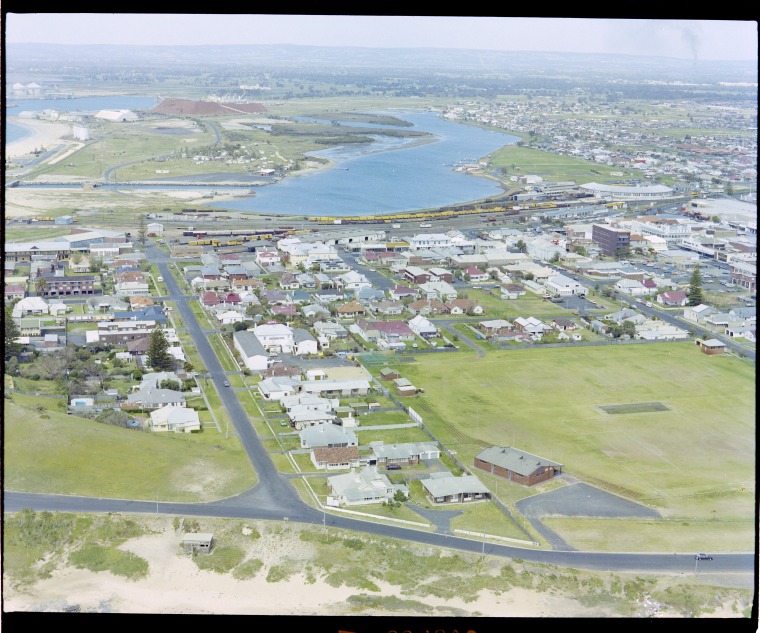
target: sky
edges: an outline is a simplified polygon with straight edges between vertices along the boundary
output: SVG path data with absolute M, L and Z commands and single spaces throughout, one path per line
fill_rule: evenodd
M 704 19 L 700 20 L 521 17 L 409 16 L 226 14 L 88 13 L 8 13 L 4 14 L 5 45 L 16 43 L 181 45 L 246 44 L 294 44 L 330 46 L 456 48 L 516 51 L 569 52 L 647 55 L 696 60 L 758 60 L 758 24 L 756 20 Z

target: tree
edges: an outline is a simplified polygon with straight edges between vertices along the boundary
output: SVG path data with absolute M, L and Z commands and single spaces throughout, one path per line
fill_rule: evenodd
M 698 263 L 695 266 L 689 281 L 689 287 L 687 295 L 688 299 L 687 306 L 696 306 L 702 304 L 703 302 L 702 280 L 700 267 Z
M 5 313 L 4 317 L 5 323 L 4 356 L 5 360 L 18 356 L 24 347 L 16 340 L 20 335 L 20 331 L 18 325 L 12 317 L 12 308 L 10 305 L 5 307 Z
M 89 272 L 94 273 L 100 273 L 103 263 L 101 258 L 94 257 L 90 259 Z
M 168 379 L 160 381 L 159 388 L 177 391 L 181 391 L 181 385 L 179 381 Z
M 151 336 L 147 355 L 148 365 L 158 371 L 172 371 L 175 367 L 175 359 L 168 351 L 169 345 L 164 334 L 163 330 L 160 326 L 156 326 Z
M 38 296 L 44 296 L 47 291 L 49 287 L 49 283 L 46 278 L 42 276 L 38 276 L 35 281 L 35 291 Z
M 138 241 L 141 245 L 145 245 L 146 241 L 147 231 L 145 221 L 145 216 L 141 214 L 138 227 Z
M 521 239 L 519 239 L 516 243 L 515 245 L 518 250 L 518 251 L 522 253 L 526 251 L 527 247 L 526 243 Z

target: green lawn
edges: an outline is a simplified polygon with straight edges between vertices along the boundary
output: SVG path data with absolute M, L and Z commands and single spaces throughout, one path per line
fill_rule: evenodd
M 515 447 L 564 464 L 565 472 L 603 485 L 652 506 L 668 518 L 720 519 L 741 522 L 754 520 L 753 494 L 755 487 L 755 449 L 754 366 L 733 356 L 711 357 L 700 353 L 696 346 L 686 343 L 666 343 L 651 345 L 607 346 L 588 348 L 541 348 L 492 352 L 482 359 L 469 352 L 443 357 L 422 355 L 404 368 L 404 375 L 426 392 L 405 401 L 421 415 L 430 431 L 448 448 L 456 450 L 458 459 L 468 468 L 483 444 Z M 661 402 L 669 410 L 609 416 L 600 406 Z
M 39 412 L 21 403 L 25 400 L 14 393 L 11 401 L 5 399 L 4 414 L 4 489 L 12 491 L 155 500 L 157 495 L 164 501 L 209 501 L 239 493 L 256 484 L 256 476 L 239 441 L 232 435 L 228 438 L 214 429 L 195 434 L 156 434 L 106 425 L 90 420 L 53 411 Z

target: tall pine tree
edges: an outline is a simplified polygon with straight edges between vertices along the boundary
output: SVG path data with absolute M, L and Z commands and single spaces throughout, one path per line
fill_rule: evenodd
M 702 278 L 699 264 L 698 262 L 695 266 L 689 281 L 689 287 L 687 295 L 688 299 L 687 305 L 692 306 L 696 306 L 703 303 Z
M 176 363 L 174 357 L 168 352 L 169 346 L 162 328 L 157 325 L 152 333 L 147 353 L 147 357 L 148 365 L 157 371 L 174 371 Z

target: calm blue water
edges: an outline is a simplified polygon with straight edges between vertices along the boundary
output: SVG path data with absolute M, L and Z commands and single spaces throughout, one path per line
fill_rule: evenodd
M 88 97 L 68 99 L 14 99 L 10 97 L 7 100 L 10 105 L 5 108 L 6 117 L 13 117 L 24 111 L 36 112 L 48 109 L 69 113 L 91 113 L 106 109 L 127 109 L 135 111 L 149 109 L 155 106 L 158 100 L 154 97 L 136 96 L 106 96 L 104 97 Z M 6 143 L 11 143 L 28 135 L 32 132 L 22 124 L 8 121 L 6 118 Z
M 456 123 L 442 119 L 435 113 L 424 111 L 383 111 L 414 124 L 412 128 L 433 134 L 436 141 L 414 146 L 415 140 L 391 138 L 378 135 L 373 143 L 327 149 L 312 154 L 335 161 L 333 168 L 315 173 L 288 177 L 275 184 L 257 187 L 255 197 L 212 205 L 231 210 L 265 213 L 317 216 L 375 215 L 451 205 L 502 194 L 502 187 L 488 179 L 453 171 L 453 166 L 458 163 L 475 161 L 502 147 L 518 140 L 515 136 Z M 15 117 L 19 112 L 53 109 L 63 112 L 96 112 L 102 109 L 122 109 L 141 110 L 153 108 L 157 100 L 152 97 L 125 96 L 121 97 L 96 97 L 58 100 L 12 100 L 13 107 L 6 108 L 6 115 Z M 28 132 L 24 127 L 6 120 L 7 143 L 22 137 Z
M 435 142 L 412 147 L 409 140 L 389 139 L 379 136 L 377 142 L 368 146 L 346 146 L 313 153 L 338 162 L 334 168 L 316 173 L 286 178 L 275 184 L 256 188 L 255 198 L 211 205 L 231 210 L 318 216 L 365 215 L 407 211 L 449 205 L 497 195 L 504 191 L 497 184 L 487 179 L 453 171 L 452 164 L 465 161 L 474 161 L 506 145 L 517 141 L 518 137 L 451 122 L 440 118 L 435 113 L 418 111 L 390 111 L 386 113 L 413 123 L 415 129 L 433 133 L 436 138 Z

